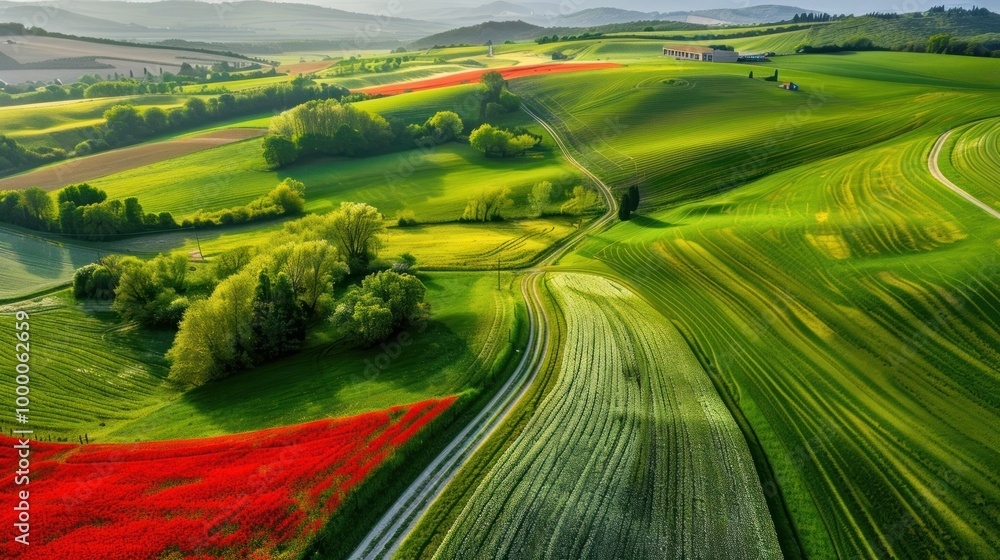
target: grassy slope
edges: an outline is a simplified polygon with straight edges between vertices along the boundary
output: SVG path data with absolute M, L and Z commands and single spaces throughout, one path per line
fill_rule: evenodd
M 255 139 L 211 149 L 91 181 L 92 185 L 106 190 L 111 198 L 137 196 L 146 208 L 171 212 L 178 217 L 189 215 L 200 209 L 211 210 L 244 204 L 266 193 L 287 176 L 305 182 L 307 189 L 307 212 L 325 212 L 346 200 L 362 200 L 374 205 L 391 218 L 397 210 L 408 209 L 415 211 L 418 221 L 427 222 L 453 221 L 460 217 L 468 199 L 483 189 L 509 187 L 522 215 L 531 186 L 545 179 L 565 190 L 578 183 L 578 172 L 565 162 L 543 130 L 535 125 L 535 131 L 546 136 L 541 150 L 526 157 L 503 159 L 486 158 L 465 144 L 452 143 L 434 147 L 359 159 L 315 159 L 277 171 L 266 170 L 259 140 Z M 474 119 L 478 112 L 474 86 L 451 88 L 430 94 L 417 93 L 360 103 L 362 107 L 405 122 L 422 122 L 437 110 L 454 110 L 468 119 Z M 496 122 L 505 126 L 533 125 L 525 114 L 515 114 Z
M 957 128 L 951 135 L 946 146 L 939 159 L 939 165 L 947 178 L 980 200 L 994 208 L 1000 208 L 1000 131 L 1000 119 L 994 118 Z
M 549 283 L 567 317 L 567 340 L 558 381 L 523 430 L 484 479 L 437 552 L 444 557 L 470 556 L 579 558 L 584 557 L 747 557 L 780 557 L 777 540 L 746 445 L 734 422 L 695 358 L 676 329 L 633 293 L 605 279 L 582 275 L 556 275 Z
M 348 349 L 330 339 L 330 333 L 322 328 L 312 333 L 304 352 L 228 379 L 184 392 L 165 379 L 168 367 L 162 356 L 172 341 L 172 334 L 121 326 L 106 308 L 75 304 L 66 292 L 0 308 L 4 317 L 0 332 L 6 339 L 14 338 L 10 314 L 20 308 L 31 312 L 33 364 L 39 373 L 32 381 L 33 409 L 32 426 L 37 432 L 74 437 L 85 432 L 105 442 L 202 437 L 291 424 L 321 418 L 348 415 L 428 398 L 482 389 L 499 370 L 512 349 L 506 337 L 515 326 L 513 298 L 508 275 L 503 292 L 496 291 L 496 275 L 463 273 L 424 275 L 433 319 L 425 326 L 415 325 L 406 329 L 411 341 L 398 352 L 387 343 L 386 349 Z M 0 379 L 0 390 L 13 392 L 13 377 Z M 0 356 L 0 367 L 13 370 L 12 355 Z M 470 304 L 480 313 L 468 312 Z
M 677 322 L 728 386 L 765 446 L 810 556 L 993 556 L 1000 544 L 987 528 L 997 523 L 995 511 L 981 506 L 999 499 L 995 474 L 1000 448 L 987 434 L 1000 426 L 996 371 L 1000 370 L 1000 288 L 996 281 L 998 224 L 939 185 L 926 173 L 926 155 L 941 128 L 1000 112 L 990 80 L 997 61 L 977 60 L 957 72 L 949 60 L 926 55 L 868 53 L 854 57 L 796 57 L 783 71 L 809 91 L 824 92 L 826 99 L 785 92 L 727 78 L 728 69 L 668 62 L 656 69 L 631 68 L 584 99 L 569 94 L 584 86 L 569 75 L 536 79 L 521 88 L 563 119 L 590 164 L 615 183 L 624 184 L 637 173 L 645 178 L 642 217 L 592 240 L 565 264 L 617 274 Z M 698 95 L 673 94 L 680 88 L 649 89 L 649 80 L 669 77 L 694 84 Z M 616 119 L 625 126 L 605 145 L 594 129 Z M 966 89 L 935 87 L 962 71 Z M 844 69 L 840 60 L 865 62 Z
M 71 151 L 76 144 L 88 137 L 83 132 L 92 126 L 103 122 L 103 112 L 116 104 L 128 103 L 140 107 L 156 106 L 165 109 L 176 107 L 183 104 L 183 97 L 170 95 L 145 95 L 129 97 L 90 99 L 0 108 L 0 131 L 25 145 L 59 147 Z
M 168 366 L 163 356 L 172 341 L 172 333 L 143 330 L 120 324 L 107 305 L 94 304 L 78 305 L 67 291 L 61 291 L 52 295 L 0 307 L 0 332 L 5 340 L 14 340 L 13 313 L 21 309 L 30 313 L 31 363 L 34 374 L 31 379 L 31 429 L 41 436 L 68 437 L 74 442 L 78 435 L 104 432 L 100 422 L 111 426 L 142 414 L 164 399 L 174 398 L 175 393 L 166 381 Z M 15 362 L 11 353 L 4 353 L 0 358 L 2 368 L 13 371 Z M 0 382 L 0 389 L 14 394 L 14 378 L 6 375 Z
M 901 47 L 911 42 L 921 47 L 925 46 L 929 36 L 940 33 L 947 33 L 956 38 L 968 38 L 989 33 L 1000 33 L 1000 15 L 994 13 L 985 17 L 951 16 L 944 14 L 931 14 L 925 17 L 918 13 L 910 13 L 896 19 L 884 19 L 865 16 L 849 18 L 810 29 L 803 43 L 815 46 L 840 44 L 858 37 L 864 37 L 872 39 L 876 45 L 891 48 Z
M 34 233 L 4 226 L 0 231 L 0 300 L 7 300 L 25 296 L 63 284 L 71 280 L 76 269 L 95 260 L 100 254 L 99 250 L 71 245 L 50 242 L 35 236 Z

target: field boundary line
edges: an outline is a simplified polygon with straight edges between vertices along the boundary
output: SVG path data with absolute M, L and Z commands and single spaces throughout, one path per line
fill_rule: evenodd
M 588 224 L 540 257 L 535 267 L 529 267 L 520 285 L 529 318 L 529 336 L 524 355 L 514 372 L 492 399 L 443 451 L 428 466 L 380 519 L 348 558 L 355 559 L 389 558 L 398 550 L 424 514 L 471 457 L 507 418 L 533 383 L 549 350 L 548 331 L 548 315 L 539 295 L 539 280 L 545 274 L 536 267 L 555 263 L 566 252 L 592 231 L 607 225 L 616 216 L 616 206 L 612 191 L 603 181 L 574 158 L 563 140 L 550 125 L 522 104 L 522 109 L 549 133 L 567 160 L 595 184 L 607 206 L 605 214 Z
M 930 153 L 928 160 L 928 167 L 931 174 L 942 184 L 960 196 L 983 210 L 995 218 L 1000 219 L 1000 212 L 975 197 L 966 191 L 959 187 L 945 176 L 940 169 L 938 163 L 941 151 L 954 129 L 951 129 L 940 136 L 935 143 Z
M 397 551 L 423 515 L 467 461 L 495 431 L 517 404 L 533 383 L 548 350 L 547 330 L 547 313 L 538 294 L 538 282 L 543 273 L 536 272 L 523 277 L 521 288 L 529 314 L 529 337 L 524 356 L 515 371 L 492 399 L 466 427 L 434 460 L 410 486 L 355 549 L 349 558 L 360 559 L 389 558 Z

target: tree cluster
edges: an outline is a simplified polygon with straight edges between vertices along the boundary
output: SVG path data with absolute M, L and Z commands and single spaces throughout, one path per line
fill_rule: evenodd
M 43 147 L 34 147 L 30 148 L 22 145 L 8 136 L 0 135 L 0 176 L 11 174 L 20 171 L 63 159 L 67 156 L 63 149 Z
M 603 33 L 597 32 L 585 32 L 577 35 L 568 35 L 561 37 L 559 35 L 555 34 L 551 36 L 545 36 L 539 37 L 534 40 L 539 45 L 553 43 L 564 41 L 569 41 L 594 39 L 603 37 Z M 648 28 L 651 32 L 652 28 Z
M 395 330 L 405 324 L 422 320 L 427 317 L 428 306 L 424 301 L 426 290 L 421 281 L 414 276 L 393 271 L 383 271 L 368 276 L 362 281 L 361 286 L 350 291 L 338 306 L 331 319 L 338 329 L 349 334 L 364 346 L 371 346 L 386 339 Z
M 520 100 L 516 95 L 509 91 L 507 82 L 499 71 L 488 71 L 480 79 L 482 86 L 480 109 L 480 119 L 495 118 L 518 109 L 520 105 Z
M 524 154 L 528 150 L 536 147 L 541 143 L 542 137 L 520 127 L 513 130 L 508 130 L 495 127 L 489 124 L 484 124 L 472 132 L 469 137 L 470 146 L 490 157 L 510 157 Z
M 598 193 L 591 189 L 578 185 L 573 188 L 572 195 L 561 207 L 561 212 L 565 214 L 579 216 L 599 211 L 603 206 L 600 200 Z
M 58 207 L 49 193 L 36 187 L 21 191 L 0 191 L 0 221 L 35 230 L 58 232 L 68 236 L 81 237 L 99 241 L 115 235 L 174 228 L 178 227 L 170 213 L 146 214 L 137 198 L 133 197 L 122 200 L 108 200 L 105 192 L 85 184 L 68 186 L 58 194 Z
M 441 111 L 430 117 L 423 125 L 412 124 L 406 127 L 406 135 L 412 140 L 421 145 L 427 145 L 440 144 L 460 139 L 464 131 L 464 123 L 458 114 L 451 111 Z
M 506 188 L 497 188 L 490 190 L 485 190 L 470 198 L 460 221 L 483 222 L 499 221 L 504 219 L 504 212 L 514 205 L 510 197 L 510 190 Z
M 269 165 L 276 168 L 287 166 L 302 158 L 323 155 L 329 156 L 342 155 L 357 157 L 386 151 L 392 144 L 394 136 L 388 122 L 379 115 L 358 109 L 350 104 L 343 104 L 334 99 L 306 102 L 271 119 L 268 136 L 264 140 L 264 158 Z
M 182 226 L 200 228 L 206 227 L 235 225 L 259 221 L 269 220 L 282 216 L 288 216 L 300 214 L 304 211 L 305 201 L 305 184 L 290 178 L 286 178 L 267 194 L 252 201 L 246 205 L 210 212 L 198 212 L 192 218 L 183 220 Z
M 804 23 L 827 22 L 831 21 L 834 17 L 826 13 L 820 14 L 816 13 L 803 13 L 794 15 L 791 21 L 794 23 Z
M 73 277 L 73 293 L 79 299 L 115 300 L 111 308 L 124 319 L 155 327 L 176 327 L 188 306 L 188 299 L 183 295 L 189 288 L 187 259 L 182 255 L 159 256 L 152 260 L 144 262 L 134 257 L 110 255 L 93 264 L 78 269 Z

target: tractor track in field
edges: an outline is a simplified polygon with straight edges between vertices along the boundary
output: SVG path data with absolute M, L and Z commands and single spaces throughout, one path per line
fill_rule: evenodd
M 540 279 L 545 273 L 539 268 L 555 263 L 569 250 L 591 233 L 610 224 L 616 215 L 614 199 L 611 189 L 601 180 L 572 156 L 566 143 L 548 123 L 527 107 L 522 106 L 523 110 L 550 134 L 566 159 L 594 183 L 606 204 L 607 212 L 543 254 L 534 266 L 521 270 L 528 273 L 522 278 L 521 291 L 526 303 L 529 323 L 529 337 L 525 352 L 515 370 L 493 398 L 412 483 L 381 518 L 351 554 L 349 558 L 367 560 L 392 557 L 412 531 L 423 515 L 472 456 L 508 416 L 531 386 L 545 362 L 550 346 L 548 335 L 548 316 L 539 292 Z
M 928 160 L 928 167 L 931 174 L 942 184 L 960 196 L 983 210 L 995 218 L 1000 219 L 1000 212 L 976 198 L 966 191 L 959 187 L 946 177 L 941 171 L 939 167 L 939 158 L 944 146 L 954 129 L 944 133 L 938 138 L 931 151 Z

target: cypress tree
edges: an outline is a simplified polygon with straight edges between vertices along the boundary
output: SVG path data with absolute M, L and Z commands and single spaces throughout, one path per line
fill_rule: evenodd
M 629 193 L 623 193 L 620 202 L 618 212 L 618 216 L 621 221 L 626 221 L 630 219 L 631 209 L 631 201 Z

